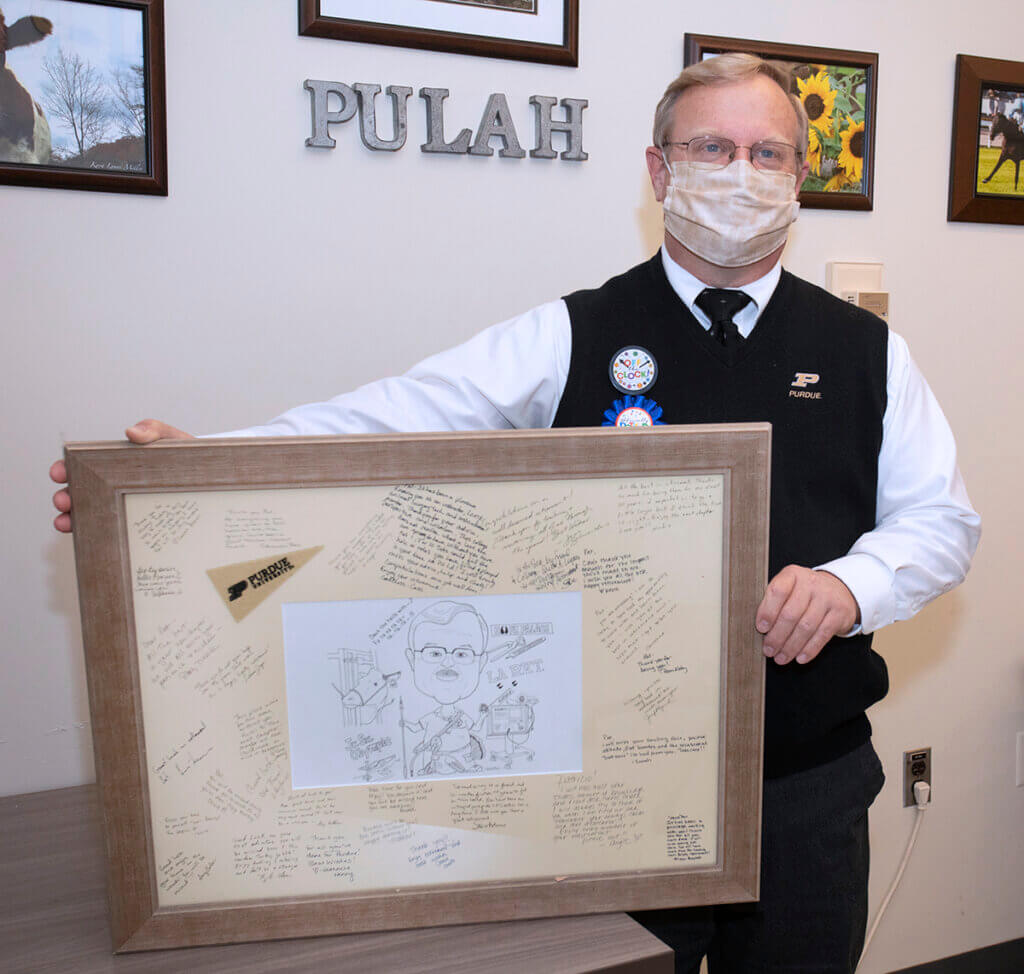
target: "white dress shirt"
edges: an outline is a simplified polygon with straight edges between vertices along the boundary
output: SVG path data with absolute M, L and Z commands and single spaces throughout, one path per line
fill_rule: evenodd
M 860 606 L 861 624 L 849 633 L 874 631 L 891 622 L 911 617 L 929 601 L 959 584 L 966 574 L 980 535 L 980 518 L 972 508 L 958 468 L 953 434 L 934 396 L 910 356 L 905 341 L 890 330 L 887 351 L 887 398 L 879 460 L 875 529 L 859 537 L 846 555 L 819 567 L 837 576 L 847 585 Z M 483 331 L 465 343 L 425 359 L 402 376 L 378 380 L 327 401 L 293 408 L 266 424 L 217 436 L 267 436 L 526 428 L 547 428 L 554 420 L 569 373 L 572 329 L 566 304 L 557 299 Z M 781 278 L 780 263 L 762 278 L 742 288 L 753 299 L 734 319 L 742 335 L 748 337 Z M 671 260 L 663 247 L 661 256 L 670 284 L 705 329 L 710 322 L 693 302 L 705 285 Z M 530 368 L 509 368 L 509 363 L 527 363 Z

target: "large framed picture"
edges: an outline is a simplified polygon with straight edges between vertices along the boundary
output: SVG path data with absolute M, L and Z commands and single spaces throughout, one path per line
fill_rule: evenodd
M 0 184 L 160 195 L 167 195 L 167 178 L 163 0 L 5 0 L 0 14 Z
M 1024 180 L 1019 177 L 1024 151 L 1024 62 L 961 55 L 957 57 L 948 208 L 948 221 L 1014 224 L 1024 224 Z
M 304 35 L 423 49 L 573 66 L 578 66 L 578 38 L 579 0 L 299 0 L 299 33 Z
M 579 430 L 169 442 L 141 448 L 122 444 L 73 444 L 66 447 L 96 764 L 109 859 L 113 943 L 126 950 L 750 900 L 758 896 L 764 661 L 752 620 L 766 581 L 770 428 L 766 423 L 635 430 Z
M 730 51 L 754 54 L 777 63 L 791 74 L 791 91 L 802 103 L 809 119 L 809 145 L 801 148 L 809 165 L 809 172 L 799 195 L 801 206 L 809 208 L 872 210 L 873 204 L 878 55 L 874 53 L 785 44 L 763 41 L 692 34 L 685 34 L 685 66 Z

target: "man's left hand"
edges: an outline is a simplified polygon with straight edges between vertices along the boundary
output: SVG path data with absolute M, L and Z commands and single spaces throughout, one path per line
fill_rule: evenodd
M 852 593 L 840 579 L 828 572 L 790 565 L 780 571 L 768 584 L 765 595 L 756 613 L 756 628 L 764 637 L 764 654 L 779 664 L 785 664 L 794 659 L 799 663 L 806 663 L 814 659 L 832 636 L 848 632 L 859 622 L 859 607 Z

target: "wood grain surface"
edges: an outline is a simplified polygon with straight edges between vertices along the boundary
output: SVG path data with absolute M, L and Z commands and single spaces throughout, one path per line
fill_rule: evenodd
M 105 860 L 94 785 L 0 798 L 0 970 L 5 974 L 160 974 L 188 971 L 192 974 L 264 974 L 287 971 L 291 974 L 339 972 L 423 974 L 474 974 L 478 971 L 565 974 L 601 971 L 610 974 L 670 974 L 673 964 L 672 951 L 625 914 L 542 920 L 196 948 L 113 956 L 111 949 L 104 876 Z

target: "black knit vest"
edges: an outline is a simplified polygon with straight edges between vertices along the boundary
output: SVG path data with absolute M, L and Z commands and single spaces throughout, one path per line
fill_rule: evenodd
M 729 364 L 724 348 L 700 326 L 669 284 L 659 255 L 596 289 L 566 296 L 572 328 L 572 350 L 568 379 L 552 426 L 561 427 L 599 426 L 620 409 L 625 396 L 610 383 L 609 367 L 615 353 L 637 345 L 651 353 L 657 364 L 656 382 L 641 394 L 661 408 L 660 422 L 669 424 L 765 421 L 772 423 L 772 452 L 769 578 L 789 563 L 813 567 L 845 554 L 860 535 L 874 528 L 878 461 L 886 399 L 887 329 L 881 320 L 784 271 L 772 297 L 734 364 Z M 843 755 L 868 739 L 871 730 L 864 710 L 888 692 L 886 663 L 872 650 L 870 635 L 833 639 L 810 664 L 767 665 L 765 774 L 769 778 L 815 766 Z

